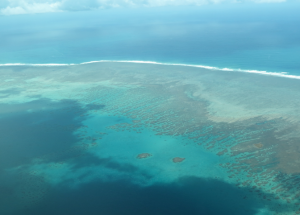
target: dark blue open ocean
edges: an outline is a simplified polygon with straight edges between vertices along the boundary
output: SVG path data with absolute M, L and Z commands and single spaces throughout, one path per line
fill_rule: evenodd
M 298 3 L 288 3 L 284 4 L 268 4 L 264 5 L 258 4 L 217 5 L 192 8 L 178 8 L 120 9 L 109 10 L 47 14 L 21 15 L 1 17 L 0 22 L 0 63 L 78 63 L 101 60 L 131 60 L 154 61 L 165 63 L 181 63 L 250 70 L 261 70 L 271 72 L 287 72 L 295 75 L 300 73 L 300 30 L 299 26 L 300 18 L 299 11 L 300 7 Z

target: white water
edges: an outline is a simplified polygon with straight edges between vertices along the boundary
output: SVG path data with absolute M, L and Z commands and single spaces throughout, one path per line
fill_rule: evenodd
M 226 68 L 221 68 L 209 66 L 201 65 L 183 64 L 163 63 L 151 61 L 142 61 L 114 60 L 98 60 L 100 61 L 95 61 L 85 62 L 78 64 L 57 64 L 53 63 L 47 64 L 34 64 L 14 63 L 0 64 L 0 66 L 66 66 L 81 65 L 94 63 L 107 62 L 113 62 L 132 63 L 149 64 L 166 65 L 179 66 L 194 67 L 207 69 L 214 70 L 227 71 L 236 72 L 240 72 L 253 73 L 258 74 L 275 76 L 279 77 L 296 79 L 300 79 L 300 76 L 293 75 L 289 75 L 285 72 L 271 72 L 255 70 L 234 69 Z

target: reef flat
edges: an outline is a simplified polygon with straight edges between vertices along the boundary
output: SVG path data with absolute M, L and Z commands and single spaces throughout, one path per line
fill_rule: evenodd
M 0 112 L 0 172 L 10 173 L 0 179 L 6 187 L 11 187 L 6 202 L 14 198 L 14 203 L 5 204 L 6 212 L 13 214 L 22 211 L 25 206 L 31 208 L 45 200 L 51 191 L 51 187 L 61 186 L 67 183 L 69 187 L 79 187 L 96 179 L 108 181 L 126 178 L 141 186 L 148 186 L 158 183 L 171 183 L 182 178 L 189 176 L 223 181 L 249 193 L 249 198 L 256 199 L 273 214 L 300 214 L 300 135 L 299 131 L 300 119 L 300 80 L 265 75 L 179 66 L 131 63 L 103 62 L 89 64 L 62 66 L 6 66 L 0 68 L 1 83 L 0 90 L 1 105 Z M 9 177 L 18 178 L 12 182 Z

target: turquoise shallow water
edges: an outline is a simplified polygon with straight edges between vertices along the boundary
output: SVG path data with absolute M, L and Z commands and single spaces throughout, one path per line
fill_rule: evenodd
M 120 132 L 116 131 L 102 130 L 107 134 L 98 142 L 104 142 L 104 144 L 100 144 L 98 153 L 96 152 L 97 156 L 105 158 L 112 158 L 119 163 L 125 163 L 140 168 L 149 174 L 156 175 L 152 180 L 141 181 L 140 183 L 150 184 L 163 181 L 169 182 L 173 180 L 174 178 L 183 177 L 190 174 L 190 172 L 200 177 L 219 177 L 223 174 L 216 169 L 211 169 L 212 166 L 217 166 L 220 159 L 217 155 L 203 151 L 199 146 L 190 143 L 190 141 L 181 137 L 175 138 L 171 136 L 163 135 L 156 135 L 156 132 L 141 128 L 138 133 L 134 130 Z M 85 122 L 84 124 L 90 127 L 99 129 L 99 123 L 102 123 L 102 117 L 94 117 L 94 118 Z M 176 157 L 189 157 L 189 159 L 182 163 L 176 166 L 173 165 L 172 158 Z M 151 154 L 152 156 L 145 160 L 136 159 L 137 155 L 143 152 Z M 110 119 L 109 123 L 115 124 L 113 119 Z M 124 120 L 118 120 L 119 124 Z M 108 123 L 103 125 L 108 126 Z

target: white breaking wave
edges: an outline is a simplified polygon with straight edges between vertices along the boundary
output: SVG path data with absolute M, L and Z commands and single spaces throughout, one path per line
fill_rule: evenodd
M 52 63 L 48 64 L 34 64 L 14 63 L 0 64 L 0 66 L 69 66 L 80 65 L 96 63 L 106 62 L 110 62 L 131 63 L 148 64 L 165 65 L 180 66 L 191 67 L 202 68 L 206 69 L 224 71 L 239 72 L 252 73 L 266 75 L 296 79 L 300 79 L 300 76 L 287 74 L 287 72 L 271 72 L 255 70 L 234 69 L 226 68 L 221 68 L 209 66 L 201 65 L 184 64 L 168 63 L 163 63 L 152 61 L 141 61 L 131 60 L 133 61 L 127 60 L 100 60 L 98 61 L 93 61 L 85 62 L 77 64 L 56 64 Z
M 48 64 L 33 64 L 17 63 L 8 63 L 6 64 L 0 64 L 0 66 L 64 66 L 77 65 L 75 64 L 56 64 L 52 63 Z
M 287 72 L 279 72 L 281 73 L 275 72 L 271 72 L 255 70 L 246 70 L 240 69 L 220 68 L 216 67 L 201 65 L 183 64 L 163 63 L 152 61 L 134 61 L 114 60 L 101 60 L 99 61 L 93 61 L 81 63 L 82 64 L 86 64 L 102 62 L 114 62 L 133 63 L 140 63 L 149 64 L 166 65 L 181 66 L 190 67 L 194 67 L 207 69 L 214 70 L 227 71 L 238 72 L 242 72 L 259 74 L 275 76 L 289 78 L 296 79 L 300 79 L 300 76 L 292 75 L 288 75 Z

